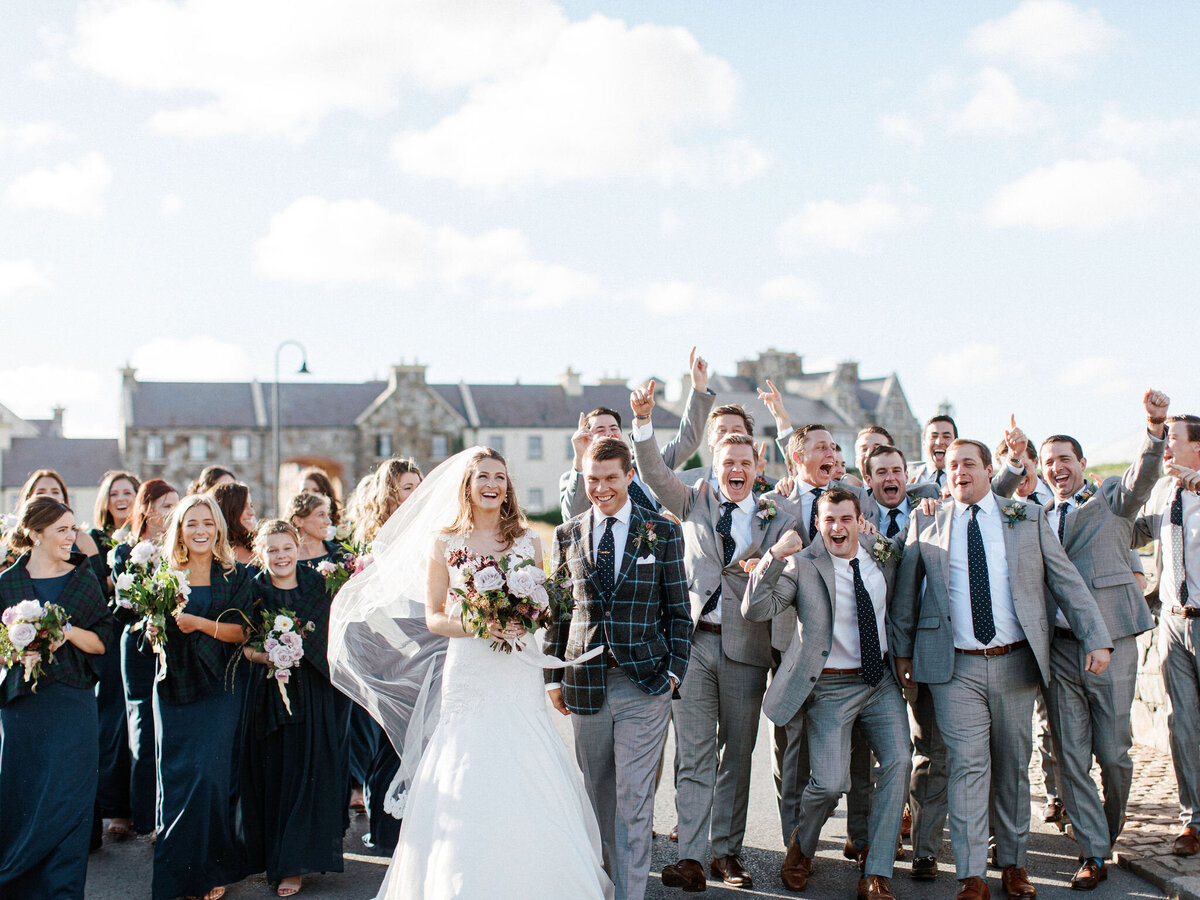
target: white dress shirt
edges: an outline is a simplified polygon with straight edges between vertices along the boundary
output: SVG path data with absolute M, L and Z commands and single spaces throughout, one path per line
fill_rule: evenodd
M 757 498 L 752 494 L 739 502 L 732 512 L 731 521 L 731 535 L 735 541 L 733 560 L 739 560 L 753 542 L 753 528 L 756 522 Z M 721 603 L 719 602 L 713 610 L 701 617 L 701 621 L 717 624 L 721 622 Z M 718 553 L 723 552 L 723 538 L 718 534 Z M 726 502 L 724 495 L 718 494 L 722 503 Z
M 906 494 L 904 494 L 899 505 L 893 508 L 897 511 L 896 522 L 899 530 L 892 539 L 903 544 L 911 515 L 912 509 Z M 880 504 L 878 508 L 879 512 L 878 533 L 885 535 L 890 527 L 890 514 L 892 510 Z
M 816 497 L 815 492 L 818 488 L 802 479 L 797 478 L 794 490 L 799 496 L 801 511 L 799 522 L 807 533 L 810 520 L 812 507 Z M 814 535 L 808 534 L 809 542 L 813 539 Z M 821 491 L 830 489 L 827 484 Z
M 614 551 L 612 563 L 614 584 L 619 575 L 628 536 L 630 519 L 632 511 L 632 501 L 627 499 L 626 503 L 614 516 L 616 520 L 613 524 L 612 531 L 614 543 Z M 593 504 L 591 511 L 591 532 L 593 557 L 592 561 L 594 566 L 599 566 L 599 544 L 607 526 L 605 514 Z
M 1055 500 L 1055 495 L 1048 485 L 1040 478 L 1038 478 L 1031 494 L 1025 497 L 1016 494 L 1014 499 L 1027 503 L 1034 503 L 1039 506 L 1044 506 L 1048 502 Z M 1038 498 L 1035 502 L 1031 496 L 1036 493 Z
M 1187 607 L 1200 607 L 1200 495 L 1185 489 L 1182 500 L 1184 559 L 1188 592 Z M 1173 489 L 1162 512 L 1159 538 L 1162 555 L 1162 577 L 1164 584 L 1170 585 L 1170 605 L 1178 605 L 1177 593 L 1173 584 L 1174 558 L 1170 518 L 1170 506 L 1174 496 Z
M 949 582 L 950 608 L 955 647 L 959 649 L 981 649 L 1015 643 L 1025 639 L 1025 634 L 1017 618 L 1011 591 L 1003 531 L 1008 526 L 990 490 L 978 503 L 979 509 L 976 519 L 980 529 L 987 561 L 992 610 L 996 633 L 992 641 L 985 645 L 979 642 L 974 635 L 969 576 L 967 529 L 971 515 L 968 506 L 955 501 L 955 511 L 952 520 L 949 551 Z
M 827 668 L 848 669 L 861 668 L 861 647 L 858 623 L 857 602 L 853 580 L 853 572 L 848 559 L 842 559 L 831 554 L 835 578 L 835 585 L 832 647 L 826 664 Z M 859 561 L 859 569 L 873 605 L 879 638 L 881 654 L 886 654 L 888 649 L 884 620 L 886 610 L 887 586 L 882 571 L 866 547 L 860 544 L 856 557 Z

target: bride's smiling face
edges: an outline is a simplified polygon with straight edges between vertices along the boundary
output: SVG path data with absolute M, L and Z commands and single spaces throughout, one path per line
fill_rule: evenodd
M 470 496 L 472 504 L 475 508 L 485 511 L 498 511 L 504 502 L 508 489 L 508 477 L 505 465 L 497 460 L 483 459 L 476 464 L 470 485 Z

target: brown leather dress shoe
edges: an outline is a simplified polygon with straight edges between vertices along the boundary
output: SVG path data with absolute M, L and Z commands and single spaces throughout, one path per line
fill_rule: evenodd
M 718 879 L 733 887 L 748 889 L 753 888 L 753 879 L 736 855 L 720 857 L 715 857 L 711 860 L 710 873 L 714 879 Z
M 1031 882 L 1025 869 L 1014 865 L 1005 867 L 1002 872 L 1001 882 L 1009 898 L 1021 898 L 1021 900 L 1031 900 L 1037 896 L 1036 888 Z
M 936 858 L 932 857 L 918 857 L 913 860 L 911 872 L 911 878 L 915 880 L 924 881 L 931 881 L 937 879 L 938 871 Z
M 910 808 L 906 805 L 902 816 L 901 825 L 901 831 L 900 835 L 902 839 L 907 839 L 911 837 L 912 823 L 912 814 Z
M 702 892 L 707 890 L 707 884 L 703 867 L 699 861 L 686 858 L 680 860 L 676 863 L 667 865 L 662 869 L 661 879 L 664 886 L 681 888 L 684 892 Z
M 859 879 L 857 890 L 857 900 L 896 900 L 889 879 L 878 875 L 871 875 Z
M 847 838 L 844 844 L 842 851 L 844 857 L 849 860 L 858 861 L 860 857 L 860 852 L 854 842 L 848 838 Z
M 673 842 L 677 843 L 679 839 L 678 834 L 678 823 L 671 828 L 669 835 L 669 839 Z
M 1189 826 L 1178 836 L 1174 842 L 1172 850 L 1173 854 L 1179 856 L 1191 856 L 1200 852 L 1200 834 L 1195 826 Z
M 1092 890 L 1102 881 L 1108 878 L 1107 865 L 1102 862 L 1098 867 L 1094 860 L 1086 859 L 1070 882 L 1070 887 L 1075 890 Z
M 978 876 L 972 876 L 965 879 L 960 879 L 960 889 L 955 900 L 990 900 L 990 890 L 985 879 Z
M 782 882 L 787 889 L 794 891 L 800 891 L 804 890 L 813 871 L 813 861 L 803 854 L 793 836 L 786 853 L 780 874 Z

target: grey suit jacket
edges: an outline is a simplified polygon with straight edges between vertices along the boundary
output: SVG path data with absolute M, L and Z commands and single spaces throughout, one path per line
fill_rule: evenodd
M 699 621 L 703 608 L 719 584 L 723 651 L 730 659 L 751 665 L 766 667 L 771 665 L 771 637 L 769 624 L 748 622 L 741 615 L 740 604 L 749 577 L 738 564 L 741 560 L 762 557 L 785 531 L 794 527 L 794 520 L 781 507 L 773 519 L 756 521 L 751 524 L 752 543 L 743 553 L 724 567 L 721 539 L 716 530 L 723 499 L 705 480 L 693 486 L 685 485 L 663 459 L 654 441 L 652 437 L 633 443 L 639 472 L 667 510 L 680 520 L 684 537 L 684 555 L 693 624 Z
M 741 607 L 743 615 L 750 621 L 774 620 L 781 615 L 787 615 L 795 637 L 790 643 L 764 697 L 763 710 L 771 721 L 779 725 L 787 723 L 799 712 L 824 668 L 833 642 L 835 579 L 833 561 L 821 540 L 784 561 L 766 555 L 751 574 Z M 887 588 L 887 603 L 890 608 L 898 562 L 894 557 L 881 566 Z M 885 613 L 885 628 L 889 649 L 894 643 L 890 619 Z M 867 547 L 875 544 L 875 537 L 869 537 Z M 887 545 L 898 550 L 889 540 Z
M 661 450 L 668 466 L 673 469 L 685 463 L 699 447 L 704 435 L 707 420 L 717 396 L 712 391 L 698 392 L 691 389 L 676 436 Z M 572 467 L 560 477 L 560 509 L 564 522 L 587 510 L 590 504 L 587 498 L 581 473 Z
M 1052 623 L 1049 612 L 1056 602 L 1087 652 L 1113 646 L 1094 598 L 1047 522 L 1042 508 L 1021 503 L 1028 517 L 1003 528 L 1010 586 L 1016 617 L 1035 655 L 1043 684 L 1050 680 L 1049 652 Z M 895 637 L 895 657 L 913 659 L 913 680 L 925 683 L 946 683 L 953 675 L 955 660 L 954 637 L 950 614 L 950 535 L 955 503 L 943 500 L 932 517 L 916 511 L 911 521 L 898 574 L 891 612 Z M 995 497 L 1000 508 L 1008 504 L 1003 497 Z
M 906 493 L 910 507 L 915 510 L 919 505 L 922 499 L 930 499 L 937 500 L 940 496 L 940 492 L 936 485 L 931 482 L 924 482 L 906 485 Z M 880 529 L 880 521 L 887 514 L 875 498 L 873 493 L 869 488 L 865 488 L 864 493 L 860 498 L 863 517 L 875 527 Z
M 1067 514 L 1064 530 L 1064 548 L 1090 589 L 1100 609 L 1110 636 L 1114 639 L 1138 634 L 1155 626 L 1153 618 L 1134 576 L 1130 563 L 1130 550 L 1137 514 L 1149 497 L 1160 475 L 1165 441 L 1151 441 L 1147 436 L 1138 458 L 1121 477 L 1113 476 L 1104 480 L 1093 497 Z M 1043 507 L 1048 513 L 1056 505 L 1051 501 Z
M 1159 599 L 1164 605 L 1178 605 L 1178 599 L 1174 586 L 1166 583 L 1162 576 L 1162 547 L 1159 539 L 1163 516 L 1169 514 L 1169 508 L 1178 483 L 1175 478 L 1168 476 L 1159 479 L 1152 489 L 1150 496 L 1135 520 L 1132 546 L 1137 548 L 1153 541 L 1159 542 L 1155 546 L 1154 567 L 1157 585 L 1155 589 Z

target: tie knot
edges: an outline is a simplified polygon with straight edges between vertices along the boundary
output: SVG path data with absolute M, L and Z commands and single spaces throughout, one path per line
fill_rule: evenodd
M 614 516 L 610 516 L 605 519 L 606 528 L 611 530 L 611 529 L 617 521 L 617 518 Z
M 824 488 L 816 487 L 812 491 L 814 498 L 819 498 L 823 494 L 825 490 Z
M 1061 514 L 1065 514 L 1069 508 L 1069 501 L 1063 501 L 1058 504 L 1058 512 Z
M 854 557 L 849 560 L 849 564 L 856 574 L 858 574 L 860 565 L 858 557 Z
M 897 517 L 898 519 L 899 511 L 897 508 L 894 508 L 888 511 L 888 517 L 894 521 Z
M 731 511 L 738 506 L 737 502 L 731 501 L 726 501 L 722 503 L 722 507 L 725 512 L 733 512 Z
M 980 510 L 980 506 L 977 504 L 972 504 L 969 506 L 969 510 L 971 513 L 973 519 Z

